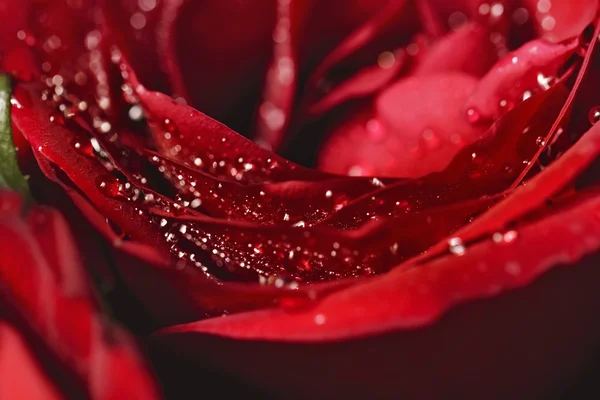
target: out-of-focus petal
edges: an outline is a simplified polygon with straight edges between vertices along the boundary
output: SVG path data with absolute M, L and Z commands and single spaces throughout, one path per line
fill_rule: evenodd
M 126 397 L 134 395 L 150 399 L 158 398 L 158 392 L 153 379 L 148 372 L 131 339 L 119 328 L 109 326 L 92 295 L 91 289 L 83 279 L 77 281 L 71 280 L 81 273 L 73 269 L 82 267 L 73 265 L 74 245 L 70 233 L 58 213 L 36 208 L 28 221 L 23 220 L 17 215 L 5 212 L 0 215 L 0 242 L 4 249 L 0 254 L 0 285 L 3 291 L 3 307 L 14 310 L 17 316 L 14 322 L 22 325 L 23 329 L 34 332 L 35 338 L 41 341 L 47 352 L 46 362 L 56 365 L 59 370 L 74 377 L 93 398 L 104 399 L 114 398 L 117 393 Z M 61 238 L 62 246 L 57 253 L 45 248 L 52 242 L 38 240 L 33 232 L 44 225 L 54 227 L 56 235 Z M 127 382 L 114 378 L 116 367 L 129 376 Z M 63 390 L 72 390 L 63 386 Z
M 373 113 L 357 116 L 337 129 L 321 151 L 320 168 L 333 173 L 344 174 L 416 177 L 443 170 L 461 148 L 479 139 L 485 127 L 472 125 L 467 119 L 463 105 L 476 88 L 477 80 L 469 75 L 457 73 L 445 73 L 436 75 L 406 78 L 391 86 L 378 96 Z
M 0 374 L 2 378 L 0 385 L 0 397 L 4 399 L 18 398 L 27 399 L 38 399 L 57 400 L 62 398 L 57 389 L 43 371 L 35 357 L 19 333 L 15 328 L 3 321 L 0 321 Z

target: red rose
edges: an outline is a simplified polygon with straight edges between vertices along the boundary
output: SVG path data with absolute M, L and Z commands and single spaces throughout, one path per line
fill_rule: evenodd
M 120 297 L 108 299 L 116 311 L 142 304 L 148 320 L 133 312 L 117 312 L 122 322 L 146 337 L 150 356 L 168 398 L 177 398 L 198 389 L 198 368 L 211 378 L 218 371 L 265 394 L 290 397 L 392 397 L 528 398 L 563 394 L 596 358 L 600 325 L 596 320 L 600 219 L 596 158 L 600 150 L 600 109 L 595 90 L 599 76 L 597 1 L 426 1 L 414 0 L 340 1 L 263 0 L 254 2 L 169 0 L 11 1 L 0 7 L 2 68 L 13 75 L 11 119 L 21 170 L 32 175 L 30 186 L 37 200 L 60 207 L 76 229 L 87 232 L 81 213 L 110 244 Z M 58 199 L 65 192 L 78 211 Z

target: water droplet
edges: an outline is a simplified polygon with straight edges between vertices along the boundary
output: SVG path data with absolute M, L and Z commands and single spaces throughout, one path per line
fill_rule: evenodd
M 24 41 L 27 45 L 31 46 L 35 45 L 36 41 L 36 40 L 32 33 L 23 30 L 19 30 L 17 33 L 17 38 L 20 40 Z
M 395 61 L 395 54 L 389 51 L 385 51 L 381 53 L 380 53 L 378 57 L 378 62 L 377 60 L 379 67 L 380 67 L 384 69 L 388 69 L 392 67 L 394 65 Z
M 375 177 L 370 180 L 370 181 L 373 186 L 382 188 L 386 186 L 385 185 L 382 181 Z
M 76 137 L 72 139 L 71 144 L 75 149 L 79 153 L 87 157 L 94 157 L 94 150 L 92 145 L 89 139 L 84 137 Z
M 361 166 L 355 165 L 349 168 L 348 175 L 351 176 L 363 176 L 367 175 L 367 172 Z
M 536 145 L 541 148 L 542 147 L 544 147 L 546 143 L 546 141 L 545 137 L 539 136 L 536 140 Z
M 190 207 L 193 209 L 195 209 L 199 207 L 202 203 L 202 201 L 201 200 L 196 198 L 190 202 Z
M 529 13 L 527 9 L 522 7 L 521 8 L 517 8 L 513 13 L 512 18 L 513 22 L 518 25 L 522 25 L 526 23 L 528 21 L 529 17 Z
M 130 19 L 130 23 L 133 28 L 138 30 L 143 29 L 146 25 L 146 19 L 143 13 L 139 12 L 137 12 L 132 15 Z
M 64 125 L 65 122 L 63 114 L 58 112 L 54 112 L 50 115 L 49 119 L 50 121 L 59 125 Z
M 343 196 L 338 197 L 335 202 L 334 209 L 336 211 L 338 211 L 345 207 L 348 204 L 349 200 L 347 197 L 342 195 Z
M 518 236 L 518 235 L 517 231 L 513 230 L 512 230 L 505 232 L 506 233 L 497 232 L 492 235 L 492 240 L 496 243 L 510 243 L 516 240 Z
M 550 88 L 551 87 L 551 83 L 553 79 L 552 77 L 547 77 L 543 75 L 545 74 L 539 73 L 538 72 L 537 79 L 538 84 L 542 89 L 546 90 Z
M 511 230 L 504 233 L 503 238 L 504 242 L 509 243 L 510 243 L 517 239 L 518 235 L 517 231 L 513 230 Z
M 500 17 L 504 12 L 504 6 L 500 3 L 496 3 L 494 4 L 493 4 L 490 10 L 491 15 L 494 17 Z
M 514 168 L 509 164 L 505 164 L 503 168 L 503 171 L 505 175 L 511 176 L 514 172 Z
M 133 121 L 140 121 L 143 117 L 143 112 L 142 108 L 138 105 L 134 105 L 129 109 L 128 114 L 129 118 Z
M 166 132 L 172 135 L 176 133 L 178 129 L 177 128 L 176 124 L 174 122 L 167 118 L 168 119 L 165 119 L 163 123 L 164 129 Z
M 10 104 L 18 109 L 22 109 L 23 107 L 21 103 L 16 99 L 15 98 L 11 98 L 10 100 Z
M 477 123 L 481 118 L 480 114 L 479 113 L 476 109 L 472 108 L 471 108 L 466 111 L 467 119 L 470 123 Z
M 423 131 L 422 136 L 426 146 L 431 150 L 436 150 L 440 148 L 441 146 L 441 141 L 439 137 L 434 131 L 430 129 L 427 129 Z
M 521 274 L 521 266 L 518 262 L 514 261 L 510 262 L 508 262 L 505 266 L 505 270 L 509 275 L 513 276 L 517 276 Z
M 147 11 L 145 12 L 151 11 L 156 7 L 157 3 L 157 1 L 155 0 L 138 0 L 138 5 L 142 11 Z
M 589 111 L 588 118 L 591 125 L 595 125 L 599 120 L 600 122 L 600 106 L 595 106 L 597 107 L 594 107 Z
M 458 237 L 454 237 L 454 238 L 449 239 L 448 243 L 449 249 L 450 252 L 455 255 L 461 256 L 465 254 L 466 253 L 466 249 L 463 244 L 462 239 Z
M 367 121 L 366 125 L 366 129 L 369 134 L 370 138 L 376 141 L 380 141 L 381 140 L 385 137 L 386 133 L 385 127 L 383 126 L 381 122 L 376 119 L 371 119 Z
M 109 174 L 97 177 L 95 181 L 97 189 L 104 195 L 110 197 L 114 198 L 120 196 L 120 186 L 121 184 L 117 178 L 112 175 Z
M 549 15 L 548 15 L 543 18 L 541 22 L 541 26 L 544 30 L 549 31 L 553 30 L 556 26 L 556 22 L 555 18 Z
M 107 121 L 104 121 L 100 123 L 99 130 L 103 133 L 109 133 L 112 128 L 111 124 Z

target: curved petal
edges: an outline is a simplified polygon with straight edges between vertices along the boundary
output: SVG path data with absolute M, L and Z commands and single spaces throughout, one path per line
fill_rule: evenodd
M 455 233 L 455 235 L 465 241 L 472 241 L 483 235 L 492 233 L 506 228 L 512 220 L 522 217 L 540 207 L 549 199 L 563 190 L 588 168 L 592 165 L 600 151 L 600 126 L 595 126 L 565 154 L 550 166 L 537 176 L 529 180 L 527 184 L 516 189 L 510 196 L 488 212 Z M 431 253 L 445 250 L 445 244 L 441 243 L 430 249 Z
M 477 80 L 469 75 L 455 73 L 445 73 L 436 75 L 404 78 L 388 88 L 378 96 L 373 113 L 356 117 L 337 129 L 321 151 L 319 167 L 326 171 L 341 174 L 354 174 L 360 169 L 360 175 L 418 177 L 443 170 L 450 162 L 460 149 L 481 138 L 485 127 L 472 125 L 467 119 L 463 105 L 476 88 Z
M 392 59 L 383 66 L 377 65 L 361 69 L 354 75 L 337 86 L 330 92 L 309 107 L 308 113 L 312 115 L 320 115 L 349 100 L 368 96 L 373 94 L 385 87 L 388 84 L 399 74 L 405 65 L 405 58 L 404 53 L 397 52 L 396 54 L 390 53 L 386 56 Z
M 495 47 L 489 38 L 490 31 L 485 27 L 477 23 L 470 23 L 462 26 L 455 31 L 442 38 L 432 46 L 418 64 L 413 73 L 416 75 L 422 75 L 439 73 L 453 71 L 461 72 L 478 77 L 484 76 L 497 59 L 497 52 Z
M 534 18 L 539 36 L 547 40 L 554 42 L 559 42 L 572 37 L 579 35 L 587 25 L 591 23 L 596 16 L 599 4 L 597 0 L 579 0 L 574 2 L 569 0 L 553 0 L 549 1 L 525 0 L 523 2 L 528 10 L 530 15 Z
M 263 0 L 259 2 L 215 1 L 202 2 L 179 0 L 170 0 L 165 3 L 157 33 L 159 56 L 167 72 L 175 95 L 187 98 L 195 107 L 214 118 L 241 132 L 247 133 L 251 124 L 250 119 L 260 96 L 260 92 L 271 53 L 272 34 L 275 21 L 276 5 L 275 0 Z M 219 35 L 219 41 L 215 42 L 214 37 L 216 31 Z
M 18 317 L 15 322 L 23 322 L 26 328 L 34 331 L 36 337 L 44 343 L 56 365 L 61 365 L 81 382 L 92 397 L 102 399 L 112 398 L 115 393 L 127 396 L 135 394 L 148 399 L 158 398 L 157 390 L 130 338 L 116 327 L 108 328 L 85 282 L 72 282 L 70 286 L 66 284 L 70 275 L 76 274 L 73 265 L 62 265 L 63 261 L 70 261 L 63 257 L 56 259 L 55 254 L 47 251 L 48 241 L 38 241 L 33 232 L 41 225 L 55 226 L 61 238 L 64 254 L 74 253 L 72 238 L 58 214 L 36 208 L 27 223 L 13 214 L 0 213 L 0 242 L 4 249 L 0 254 L 0 282 L 8 307 L 16 310 Z M 114 377 L 116 368 L 129 376 L 127 383 Z M 47 257 L 60 264 L 60 270 L 53 269 Z M 8 251 L 9 247 L 22 249 L 18 252 Z
M 586 256 L 598 253 L 600 249 L 600 197 L 596 191 L 583 200 L 538 221 L 519 227 L 511 240 L 498 243 L 490 237 L 484 241 L 467 246 L 461 256 L 449 255 L 434 259 L 408 271 L 393 271 L 386 275 L 329 296 L 305 311 L 291 312 L 279 309 L 242 314 L 221 319 L 213 319 L 166 329 L 162 333 L 201 332 L 239 338 L 290 341 L 314 341 L 337 340 L 398 329 L 410 329 L 430 324 L 455 305 L 469 300 L 496 296 L 511 289 L 526 286 L 553 267 L 574 264 Z
M 277 18 L 273 33 L 273 48 L 271 60 L 266 75 L 263 91 L 262 102 L 259 108 L 259 116 L 256 122 L 255 141 L 270 149 L 277 150 L 283 141 L 285 130 L 290 123 L 298 83 L 299 67 L 297 44 L 301 37 L 303 25 L 307 22 L 309 13 L 313 6 L 313 1 L 277 1 Z

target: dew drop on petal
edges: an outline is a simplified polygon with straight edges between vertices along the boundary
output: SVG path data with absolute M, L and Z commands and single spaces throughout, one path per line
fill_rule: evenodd
M 98 190 L 104 195 L 108 197 L 118 197 L 120 193 L 119 189 L 121 184 L 117 178 L 110 174 L 106 174 L 96 178 L 95 183 Z
M 50 122 L 52 122 L 59 125 L 64 125 L 65 121 L 64 122 L 64 117 L 61 113 L 55 112 L 56 113 L 52 113 L 49 118 Z
M 422 137 L 426 146 L 431 150 L 436 150 L 440 148 L 441 146 L 441 141 L 438 135 L 434 131 L 430 129 L 425 129 L 422 134 Z
M 349 168 L 348 175 L 351 176 L 363 176 L 367 175 L 366 172 L 361 166 L 356 165 Z
M 143 117 L 143 113 L 142 108 L 138 105 L 134 105 L 129 109 L 128 114 L 129 118 L 134 121 L 140 121 Z
M 491 15 L 494 17 L 500 17 L 504 12 L 504 6 L 500 3 L 496 3 L 494 4 L 493 4 L 490 10 Z
M 471 108 L 466 111 L 467 119 L 470 123 L 477 123 L 481 118 L 480 114 L 479 113 L 476 109 L 472 108 Z
M 513 276 L 517 276 L 521 274 L 521 267 L 519 263 L 514 261 L 510 262 L 508 262 L 505 266 L 505 270 L 509 275 Z
M 392 67 L 394 65 L 395 61 L 395 54 L 389 51 L 385 51 L 381 53 L 380 53 L 378 57 L 378 66 L 384 69 L 388 69 Z
M 528 22 L 529 17 L 529 13 L 527 9 L 523 7 L 520 7 L 515 10 L 512 15 L 512 19 L 515 24 L 519 25 L 523 25 Z
M 163 123 L 164 125 L 164 130 L 168 133 L 172 135 L 176 133 L 178 129 L 177 128 L 176 124 L 174 122 L 167 118 L 168 119 L 165 119 Z
M 539 136 L 536 140 L 536 145 L 541 148 L 542 147 L 544 147 L 546 143 L 546 141 L 545 137 Z
M 81 138 L 77 137 L 73 139 L 72 138 L 71 144 L 75 149 L 77 152 L 87 157 L 93 157 L 94 155 L 94 150 L 90 140 L 87 138 Z
M 513 230 L 510 230 L 503 234 L 503 241 L 507 243 L 510 243 L 517 239 L 518 235 L 517 231 Z
M 326 319 L 325 315 L 321 314 L 317 314 L 314 318 L 315 324 L 319 325 L 323 325 L 325 323 Z
M 591 125 L 595 125 L 600 119 L 600 106 L 595 106 L 597 107 L 594 107 L 589 111 L 588 118 Z
M 462 239 L 458 237 L 455 237 L 448 240 L 448 242 L 449 250 L 452 254 L 460 256 L 464 255 L 466 253 L 466 249 L 464 245 L 463 244 Z
M 366 125 L 366 129 L 369 134 L 370 137 L 376 141 L 378 141 L 384 138 L 386 133 L 386 131 L 384 127 L 381 122 L 376 119 L 371 119 L 367 121 Z

